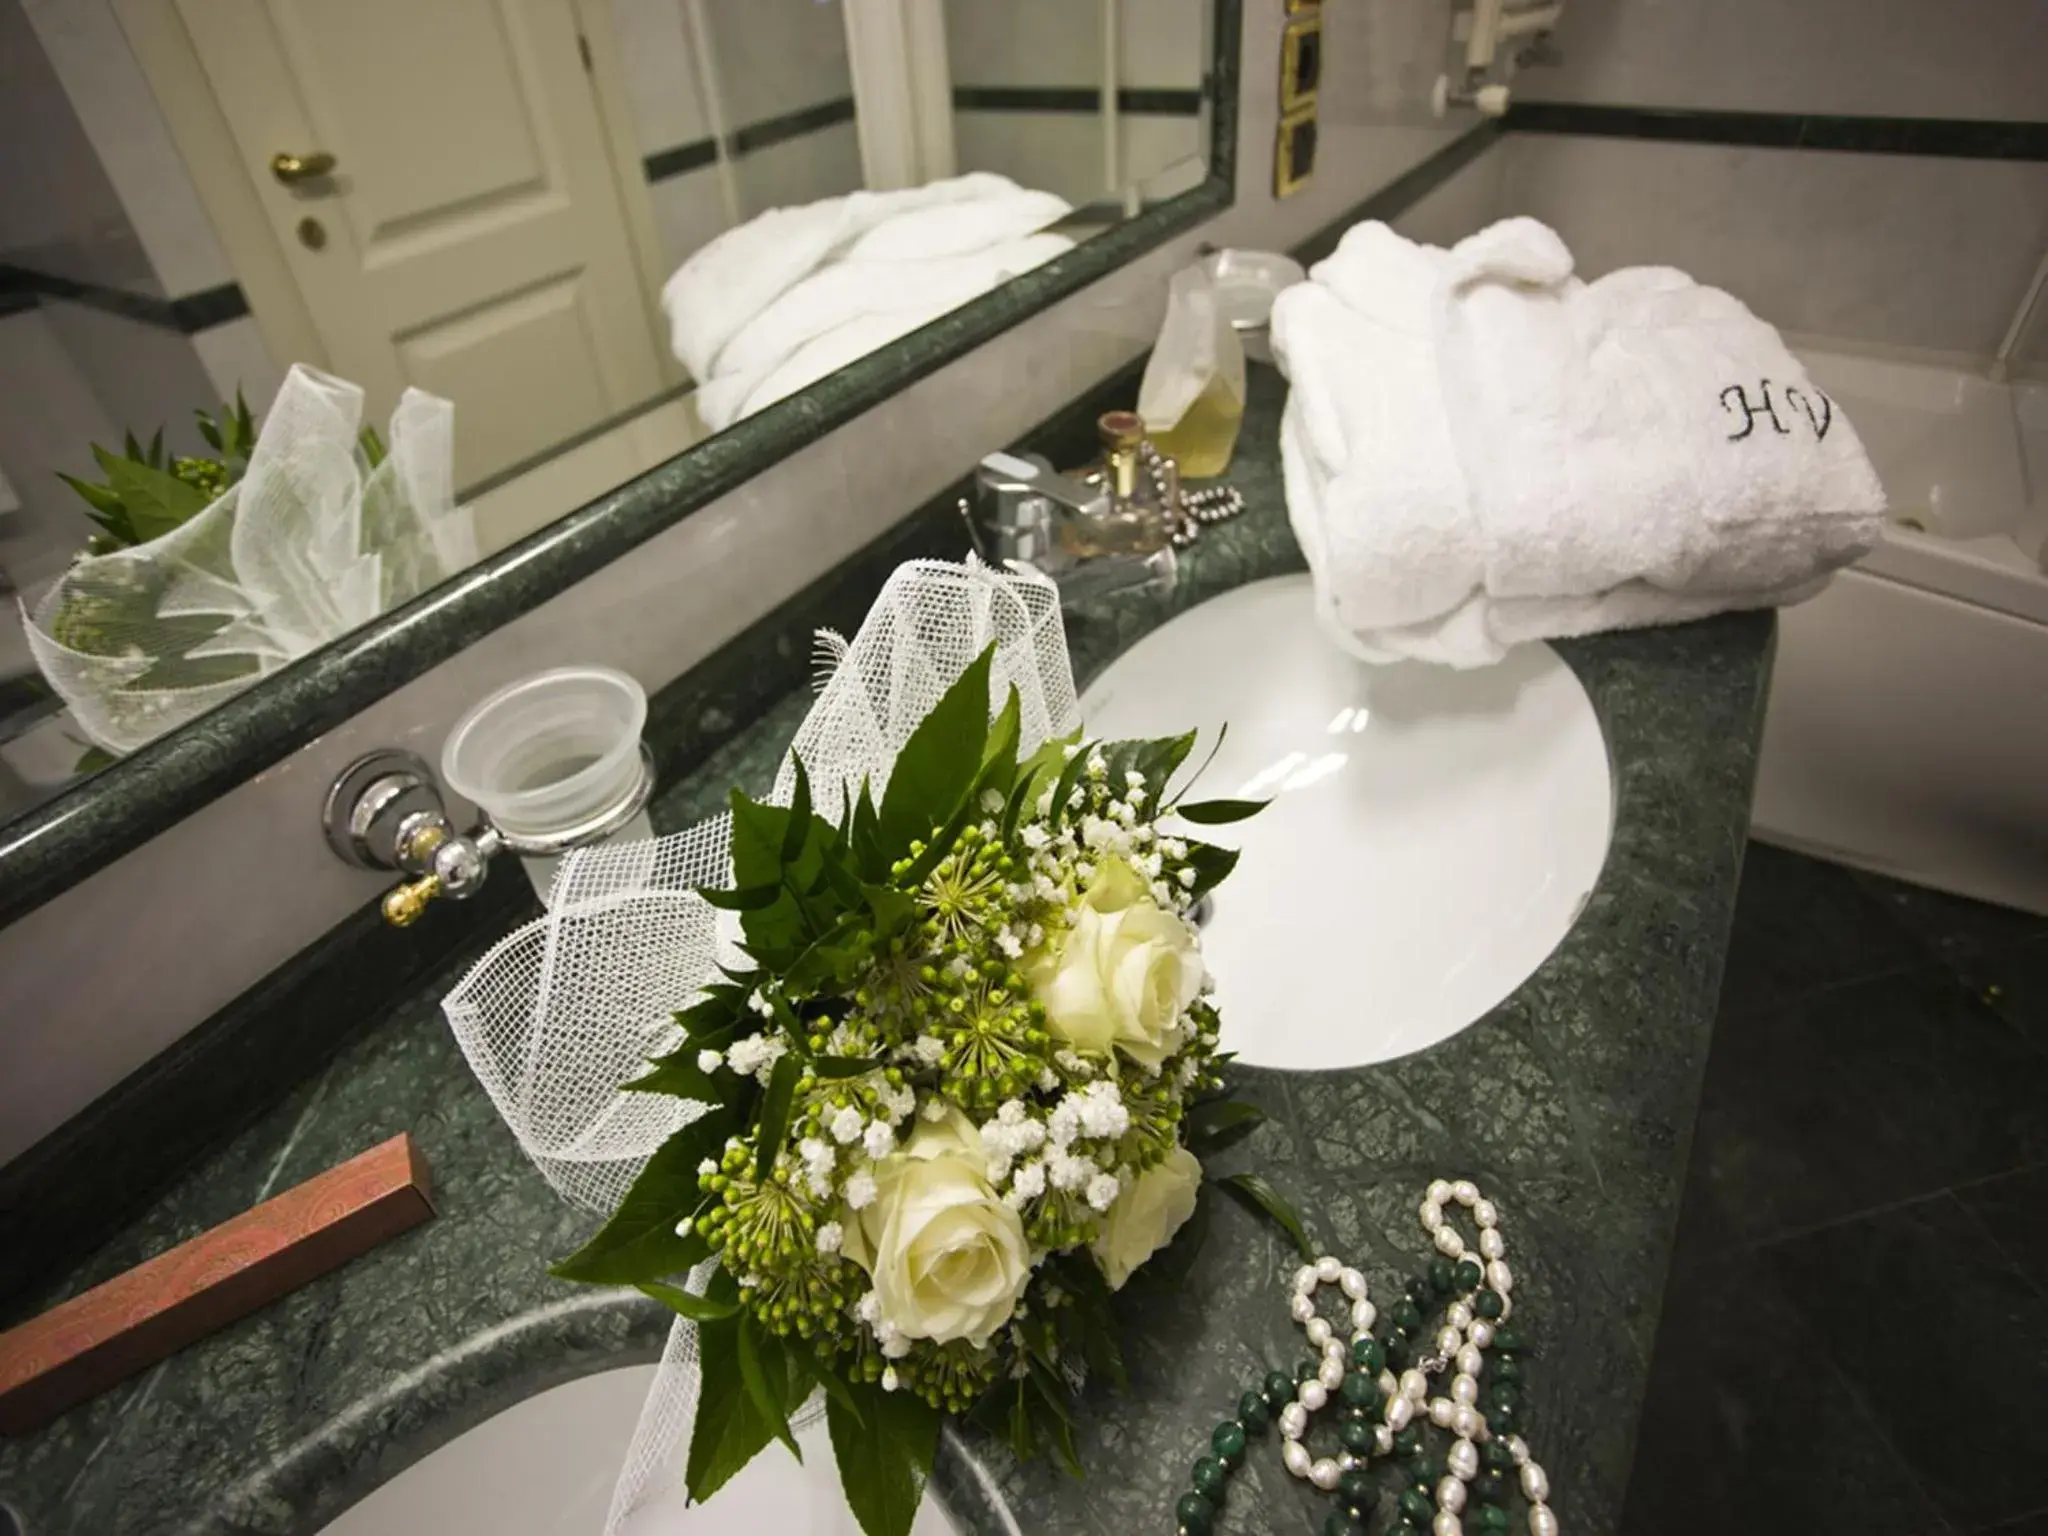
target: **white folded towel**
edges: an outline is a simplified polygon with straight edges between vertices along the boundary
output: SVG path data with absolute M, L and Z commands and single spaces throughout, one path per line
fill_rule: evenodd
M 1572 276 L 1570 255 L 1553 231 L 1517 218 L 1484 230 L 1448 252 L 1406 241 L 1381 224 L 1362 224 L 1274 306 L 1273 347 L 1293 386 L 1281 434 L 1290 515 L 1316 577 L 1319 612 L 1349 649 L 1375 660 L 1411 657 L 1464 666 L 1487 664 L 1520 640 L 1696 618 L 1717 611 L 1800 600 L 1878 539 L 1884 495 L 1854 430 L 1767 327 L 1736 300 L 1668 268 L 1629 268 L 1587 285 Z
M 690 257 L 665 283 L 661 301 L 670 321 L 672 350 L 700 384 L 696 407 L 707 424 L 720 429 L 1073 247 L 1071 238 L 1040 232 L 1071 212 L 1069 203 L 1053 194 L 1023 189 L 1005 177 L 982 171 L 902 191 L 853 193 L 798 207 L 771 210 L 720 235 Z

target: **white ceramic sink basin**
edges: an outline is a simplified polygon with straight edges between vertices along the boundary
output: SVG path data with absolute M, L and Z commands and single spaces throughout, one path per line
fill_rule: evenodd
M 648 1364 L 606 1371 L 549 1389 L 484 1422 L 401 1473 L 325 1528 L 321 1536 L 602 1536 L 613 1488 L 657 1368 Z M 626 1527 L 627 1536 L 857 1536 L 860 1529 L 841 1495 L 828 1436 L 821 1420 L 797 1433 L 805 1458 L 800 1467 L 784 1448 L 772 1445 L 706 1503 L 689 1507 L 681 1490 L 638 1510 Z M 954 1528 L 927 1497 L 911 1536 L 954 1536 Z
M 1273 798 L 1255 819 L 1197 834 L 1243 849 L 1236 871 L 1217 893 L 1203 942 L 1224 1014 L 1223 1045 L 1249 1063 L 1291 1069 L 1331 1069 L 1400 1057 L 1457 1033 L 1511 993 L 1563 939 L 1597 880 L 1611 836 L 1612 791 L 1607 750 L 1589 699 L 1568 666 L 1546 645 L 1523 645 L 1494 667 L 1465 673 L 1416 663 L 1370 667 L 1344 654 L 1315 626 L 1309 577 L 1293 575 L 1244 586 L 1180 615 L 1117 659 L 1080 700 L 1088 733 L 1108 739 L 1170 735 L 1200 725 L 1206 744 L 1225 721 L 1229 734 L 1192 798 Z

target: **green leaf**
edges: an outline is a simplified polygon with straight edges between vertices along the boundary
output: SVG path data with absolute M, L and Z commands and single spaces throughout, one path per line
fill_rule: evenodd
M 1037 1395 L 1032 1411 L 1038 1427 L 1051 1441 L 1055 1454 L 1069 1475 L 1078 1478 L 1084 1475 L 1073 1438 L 1073 1421 L 1065 1385 L 1044 1363 L 1034 1357 L 1028 1360 L 1029 1380 Z
M 793 755 L 795 786 L 788 814 L 789 819 L 781 845 L 779 863 L 783 869 L 796 862 L 810 833 L 812 816 L 812 795 L 807 771 L 801 757 Z
M 724 1102 L 724 1096 L 717 1081 L 697 1065 L 695 1055 L 702 1047 L 693 1042 L 683 1049 L 654 1061 L 650 1071 L 621 1085 L 621 1091 L 658 1094 L 713 1104 Z M 730 1079 L 737 1075 L 728 1073 Z
M 885 878 L 891 861 L 882 854 L 879 829 L 879 813 L 874 801 L 870 781 L 864 777 L 858 795 L 853 802 L 847 833 L 847 843 L 863 882 L 877 882 Z
M 736 1318 L 699 1326 L 698 1344 L 701 1379 L 696 1417 L 686 1461 L 686 1486 L 693 1501 L 705 1501 L 749 1463 L 776 1435 L 742 1379 L 739 1361 L 740 1321 Z M 812 1367 L 794 1352 L 777 1352 L 777 1365 L 785 1372 L 779 1401 L 800 1404 L 808 1394 Z M 714 1274 L 705 1294 L 714 1301 L 738 1301 L 738 1289 L 730 1274 L 721 1269 Z
M 1174 814 L 1188 822 L 1205 825 L 1222 825 L 1246 819 L 1264 809 L 1271 802 L 1236 799 L 1218 799 L 1209 801 L 1176 804 L 1172 809 Z
M 1183 795 L 1199 780 L 1213 762 L 1227 738 L 1228 722 L 1224 721 L 1219 728 L 1217 737 L 1201 765 L 1191 775 L 1181 791 Z
M 1008 1417 L 1008 1437 L 1011 1450 L 1020 1462 L 1033 1460 L 1037 1450 L 1035 1426 L 1030 1410 L 1031 1389 L 1026 1381 L 1018 1381 Z
M 806 892 L 821 904 L 821 910 L 834 911 L 865 908 L 865 901 L 861 881 L 851 855 L 837 831 L 819 822 L 820 835 L 817 845 L 820 853 L 819 874 Z
M 827 1421 L 843 1490 L 865 1536 L 907 1536 L 917 1513 L 936 1454 L 942 1415 L 909 1391 L 884 1392 L 879 1386 L 865 1383 L 849 1389 L 861 1408 L 858 1416 L 835 1395 L 827 1395 Z
M 1093 1257 L 1084 1251 L 1047 1260 L 1048 1275 L 1068 1293 L 1072 1303 L 1051 1313 L 1062 1338 L 1062 1356 L 1078 1354 L 1086 1363 L 1091 1375 L 1106 1377 L 1115 1388 L 1125 1391 L 1128 1381 L 1121 1350 L 1118 1321 L 1108 1284 Z
M 782 887 L 778 882 L 728 890 L 709 887 L 699 888 L 697 893 L 710 905 L 725 910 L 748 912 L 762 910 L 773 905 L 782 894 Z
M 1006 840 L 1021 822 L 1032 814 L 1038 798 L 1056 781 L 1066 763 L 1065 748 L 1080 743 L 1081 733 L 1077 730 L 1065 736 L 1045 741 L 1019 765 L 1011 795 L 1005 811 L 1003 829 Z
M 813 1371 L 818 1384 L 824 1391 L 829 1399 L 839 1402 L 841 1406 L 860 1426 L 865 1427 L 866 1418 L 848 1383 L 834 1372 L 818 1367 L 813 1360 Z
M 794 1091 L 802 1068 L 793 1052 L 777 1059 L 765 1096 L 756 1128 L 757 1141 L 756 1176 L 759 1181 L 768 1178 L 787 1134 L 792 1112 Z
M 720 1321 L 737 1313 L 739 1308 L 738 1300 L 716 1300 L 664 1282 L 650 1281 L 640 1283 L 636 1289 L 667 1306 L 680 1316 L 701 1325 Z
M 1315 1255 L 1299 1218 L 1289 1203 L 1264 1179 L 1252 1173 L 1242 1173 L 1211 1180 L 1255 1213 L 1263 1215 L 1278 1225 L 1289 1236 L 1304 1259 L 1313 1259 Z
M 879 1069 L 884 1064 L 879 1057 L 856 1058 L 840 1057 L 817 1057 L 811 1063 L 811 1070 L 822 1080 L 837 1080 L 861 1076 Z
M 905 928 L 916 913 L 916 903 L 912 896 L 893 887 L 864 882 L 862 886 L 862 894 L 875 920 L 877 937 L 886 940 Z
M 1190 843 L 1186 863 L 1196 871 L 1196 881 L 1191 890 L 1193 897 L 1198 899 L 1221 883 L 1234 868 L 1240 857 L 1240 851 L 1204 843 Z
M 167 473 L 146 464 L 113 459 L 108 466 L 109 482 L 121 499 L 142 542 L 146 542 L 176 529 L 208 504 L 205 493 Z
M 126 523 L 126 510 L 119 497 L 110 488 L 84 481 L 66 473 L 58 472 L 58 478 L 70 487 L 95 511 L 107 517 Z
M 728 982 L 715 983 L 704 988 L 703 996 L 688 1008 L 674 1015 L 675 1021 L 693 1041 L 730 1029 L 741 1017 L 752 987 L 751 978 L 746 986 Z
M 942 825 L 932 831 L 923 852 L 912 861 L 902 877 L 905 886 L 914 889 L 922 883 L 954 847 L 965 828 L 979 813 L 972 794 L 960 798 Z
M 226 447 L 219 427 L 214 420 L 205 410 L 196 408 L 194 412 L 197 424 L 197 429 L 205 443 L 217 453 L 225 453 Z
M 992 788 L 1005 795 L 1013 784 L 1018 768 L 1017 752 L 1021 735 L 1021 698 L 1016 688 L 1012 685 L 988 734 L 976 780 L 975 795 Z
M 976 781 L 989 733 L 989 678 L 994 650 L 993 643 L 973 660 L 913 731 L 895 761 L 879 812 L 878 833 L 881 852 L 889 862 L 906 855 L 913 840 L 927 837 L 935 826 L 945 823 Z
M 866 913 L 849 915 L 806 947 L 787 967 L 783 974 L 783 987 L 805 995 L 849 979 L 863 952 L 852 942 L 860 937 L 866 925 Z
M 124 440 L 123 445 L 125 456 L 132 461 L 141 462 L 144 456 L 140 445 L 132 431 L 124 431 Z
M 782 1400 L 790 1379 L 781 1342 L 774 1334 L 766 1333 L 750 1311 L 740 1314 L 737 1341 L 737 1357 L 743 1384 L 772 1433 L 785 1444 L 801 1463 L 802 1455 L 789 1424 L 789 1405 Z
M 580 1249 L 549 1268 L 557 1278 L 595 1284 L 629 1285 L 686 1272 L 709 1255 L 709 1245 L 696 1233 L 679 1238 L 675 1226 L 700 1205 L 698 1165 L 706 1158 L 717 1159 L 734 1127 L 734 1116 L 716 1110 L 678 1129 L 652 1156 L 611 1217 Z
M 723 1029 L 690 1036 L 679 1048 L 650 1062 L 650 1071 L 620 1086 L 622 1091 L 660 1094 L 724 1107 L 736 1111 L 734 1123 L 743 1124 L 758 1087 L 753 1077 L 730 1071 L 707 1073 L 698 1065 L 697 1056 L 707 1048 L 725 1049 L 736 1031 L 730 1023 Z
M 1154 739 L 1140 743 L 1134 766 L 1144 777 L 1154 804 L 1162 803 L 1172 775 L 1193 750 L 1198 738 L 1198 732 L 1191 730 L 1176 737 Z
M 1085 740 L 1079 742 L 1073 756 L 1066 761 L 1054 785 L 1050 819 L 1051 824 L 1056 826 L 1063 822 L 1070 810 L 1069 801 L 1075 787 L 1083 773 L 1092 750 L 1091 744 Z
M 1184 1117 L 1185 1138 L 1191 1151 L 1203 1156 L 1221 1150 L 1240 1140 L 1268 1118 L 1264 1112 L 1252 1104 L 1226 1099 L 1212 1099 L 1190 1106 Z
M 841 909 L 838 901 L 820 896 L 820 876 L 837 833 L 813 813 L 797 818 L 790 809 L 753 801 L 736 788 L 732 794 L 732 856 L 736 890 L 752 891 L 765 886 L 780 886 L 781 896 L 745 910 L 746 949 L 769 970 L 781 971 L 838 919 Z M 783 857 L 786 845 L 800 850 L 792 861 Z
M 148 465 L 153 468 L 162 468 L 164 464 L 164 451 L 163 432 L 161 426 L 154 435 L 150 444 L 147 459 Z
M 780 885 L 782 874 L 781 851 L 789 820 L 789 811 L 785 808 L 753 800 L 736 787 L 731 793 L 730 802 L 733 820 L 732 855 L 736 887 Z

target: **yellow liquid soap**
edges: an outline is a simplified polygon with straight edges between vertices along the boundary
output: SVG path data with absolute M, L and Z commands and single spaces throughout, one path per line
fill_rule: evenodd
M 1160 453 L 1176 460 L 1182 479 L 1205 479 L 1220 475 L 1228 469 L 1243 422 L 1244 403 L 1220 376 L 1212 378 L 1173 427 L 1148 434 Z

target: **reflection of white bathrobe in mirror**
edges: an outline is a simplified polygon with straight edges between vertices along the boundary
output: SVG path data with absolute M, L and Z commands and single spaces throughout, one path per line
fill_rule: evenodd
M 672 351 L 699 382 L 698 411 L 713 429 L 723 428 L 1072 248 L 1070 237 L 1042 232 L 1071 212 L 1065 200 L 984 171 L 897 192 L 861 192 L 769 212 L 726 232 L 692 255 L 663 286 L 662 302 L 671 324 Z

